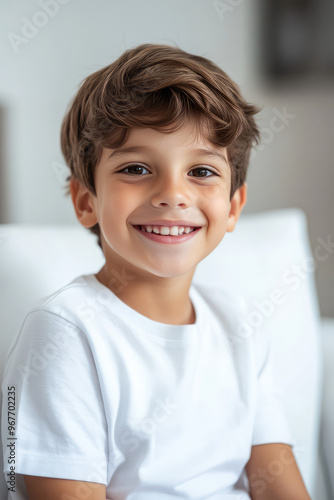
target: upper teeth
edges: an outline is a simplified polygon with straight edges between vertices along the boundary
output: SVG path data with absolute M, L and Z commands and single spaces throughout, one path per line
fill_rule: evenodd
M 196 228 L 192 227 L 174 226 L 170 227 L 164 226 L 143 226 L 142 224 L 141 229 L 149 233 L 153 232 L 157 234 L 166 235 L 182 235 L 183 233 L 187 234 L 194 230 Z

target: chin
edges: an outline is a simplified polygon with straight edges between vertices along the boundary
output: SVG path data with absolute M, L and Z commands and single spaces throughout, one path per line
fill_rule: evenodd
M 163 278 L 175 278 L 184 276 L 194 272 L 195 268 L 189 268 L 189 266 L 186 267 L 182 266 L 173 266 L 173 269 L 169 268 L 165 270 L 160 267 L 159 269 L 153 270 L 152 269 L 151 273 L 158 277 Z

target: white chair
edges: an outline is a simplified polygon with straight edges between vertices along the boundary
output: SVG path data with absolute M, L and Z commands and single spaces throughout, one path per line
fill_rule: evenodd
M 334 322 L 328 319 L 326 323 L 326 335 L 321 336 L 321 322 L 319 314 L 312 262 L 316 265 L 309 246 L 305 213 L 298 209 L 289 209 L 241 216 L 233 233 L 228 233 L 212 254 L 199 264 L 193 281 L 228 285 L 236 294 L 248 296 L 255 307 L 246 319 L 249 327 L 261 321 L 272 336 L 275 347 L 275 375 L 294 440 L 296 458 L 305 483 L 313 500 L 330 500 L 329 470 L 334 473 L 334 449 L 332 388 L 328 383 L 324 383 L 324 399 L 322 403 L 322 345 L 326 350 L 325 376 L 331 376 L 330 370 L 334 356 Z M 96 242 L 96 238 L 78 224 L 58 226 L 30 225 L 0 225 L 0 297 L 1 331 L 0 375 L 2 375 L 7 351 L 26 314 L 34 302 L 58 289 L 80 274 L 96 273 L 104 264 L 104 257 Z M 322 426 L 327 446 L 321 446 L 320 460 L 319 453 L 321 415 L 324 416 Z M 6 498 L 6 484 L 2 475 L 0 489 L 0 498 Z M 294 271 L 294 266 L 300 266 L 304 277 L 298 277 Z

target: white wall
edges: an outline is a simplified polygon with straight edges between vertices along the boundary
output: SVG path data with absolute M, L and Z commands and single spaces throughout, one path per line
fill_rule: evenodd
M 35 1 L 17 0 L 0 6 L 1 51 L 0 106 L 0 142 L 1 222 L 36 223 L 74 223 L 75 216 L 69 199 L 64 197 L 62 189 L 62 169 L 58 164 L 63 164 L 59 143 L 59 129 L 65 110 L 79 83 L 85 76 L 113 61 L 126 49 L 143 42 L 175 43 L 185 50 L 205 56 L 215 61 L 239 84 L 246 98 L 256 101 L 265 108 L 261 115 L 260 128 L 270 128 L 275 110 L 282 111 L 285 105 L 289 113 L 297 116 L 279 132 L 275 132 L 271 139 L 267 132 L 267 144 L 252 160 L 248 177 L 249 201 L 245 212 L 263 211 L 268 209 L 293 206 L 304 208 L 309 219 L 311 244 L 313 249 L 317 244 L 317 237 L 334 236 L 333 219 L 333 138 L 334 96 L 333 85 L 319 92 L 319 85 L 307 85 L 303 82 L 295 88 L 288 87 L 280 90 L 265 87 L 258 74 L 259 65 L 257 0 L 227 0 L 219 3 L 229 8 L 217 10 L 214 0 L 173 0 L 165 1 L 143 0 L 45 0 L 44 4 L 57 6 L 52 14 L 41 15 L 43 0 Z M 334 278 L 334 256 L 329 253 L 328 260 L 318 263 L 317 276 L 321 310 L 324 315 L 334 316 L 334 300 L 330 285 Z M 29 33 L 22 31 L 27 24 L 25 19 L 45 25 L 29 38 Z M 14 35 L 25 36 L 26 43 L 19 43 L 14 50 Z

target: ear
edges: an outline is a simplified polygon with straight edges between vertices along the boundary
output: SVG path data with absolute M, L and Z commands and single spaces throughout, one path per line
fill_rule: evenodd
M 241 187 L 236 190 L 232 198 L 231 202 L 231 206 L 229 215 L 227 228 L 227 232 L 231 232 L 234 230 L 236 223 L 247 200 L 247 185 L 245 182 Z
M 70 182 L 70 189 L 72 201 L 75 210 L 76 216 L 79 221 L 84 227 L 89 228 L 93 226 L 98 222 L 96 213 L 95 204 L 96 197 L 77 179 L 72 179 Z

